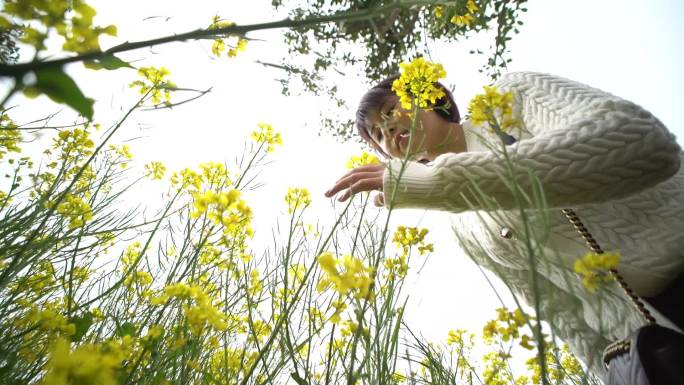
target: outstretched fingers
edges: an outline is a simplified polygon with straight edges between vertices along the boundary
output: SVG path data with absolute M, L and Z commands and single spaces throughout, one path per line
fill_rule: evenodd
M 385 165 L 379 164 L 368 165 L 357 167 L 346 174 L 336 182 L 332 188 L 325 192 L 325 197 L 331 197 L 340 192 L 346 190 L 339 198 L 339 201 L 345 201 L 354 194 L 362 191 L 381 190 L 383 183 L 383 178 L 385 170 Z
M 382 185 L 378 186 L 377 180 L 373 178 L 368 179 L 362 179 L 355 182 L 338 198 L 338 201 L 343 202 L 350 198 L 353 195 L 359 192 L 366 191 L 376 190 L 382 187 Z
M 352 175 L 359 173 L 368 172 L 384 172 L 386 166 L 383 164 L 368 164 L 370 165 L 365 165 L 357 167 L 353 169 L 344 175 L 339 179 L 337 183 Z
M 333 187 L 325 193 L 326 197 L 330 197 L 345 189 L 351 188 L 354 185 L 361 181 L 375 178 L 378 175 L 377 172 L 358 172 L 356 173 L 348 174 L 344 177 L 337 181 Z

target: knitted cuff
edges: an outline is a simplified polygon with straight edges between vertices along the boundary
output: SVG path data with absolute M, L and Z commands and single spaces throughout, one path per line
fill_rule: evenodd
M 385 206 L 396 208 L 443 208 L 444 192 L 445 183 L 439 176 L 434 167 L 411 161 L 406 162 L 402 169 L 403 160 L 395 159 L 390 162 L 384 174 L 383 185 L 383 190 L 385 197 Z

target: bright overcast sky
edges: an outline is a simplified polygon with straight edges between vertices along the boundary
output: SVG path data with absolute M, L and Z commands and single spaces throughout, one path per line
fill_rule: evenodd
M 260 179 L 267 184 L 251 198 L 260 232 L 268 238 L 275 211 L 284 209 L 283 197 L 288 186 L 309 187 L 314 201 L 309 220 L 328 220 L 332 215 L 329 202 L 321 195 L 344 170 L 345 160 L 359 150 L 352 144 L 340 145 L 330 138 L 318 135 L 318 118 L 329 102 L 325 97 L 299 96 L 283 97 L 275 79 L 283 75 L 277 71 L 257 64 L 256 60 L 276 62 L 286 53 L 281 42 L 282 31 L 266 31 L 248 36 L 262 41 L 251 41 L 245 52 L 234 59 L 211 57 L 210 42 L 177 43 L 129 53 L 121 56 L 138 66 L 165 65 L 171 72 L 171 79 L 180 86 L 201 89 L 213 88 L 212 92 L 197 101 L 169 111 L 137 113 L 115 139 L 116 143 L 138 137 L 130 143 L 139 166 L 155 159 L 162 161 L 172 170 L 210 160 L 232 163 L 248 134 L 261 121 L 270 123 L 283 134 L 284 146 L 274 153 L 275 163 L 264 170 Z M 684 32 L 680 19 L 684 14 L 684 2 L 677 0 L 531 0 L 522 19 L 525 23 L 510 43 L 512 62 L 509 70 L 531 70 L 551 73 L 583 82 L 638 103 L 655 114 L 679 137 L 684 137 L 684 120 L 680 103 L 684 96 L 684 52 L 681 48 Z M 435 242 L 436 251 L 419 276 L 412 276 L 411 297 L 419 312 L 408 312 L 409 319 L 429 339 L 445 339 L 447 330 L 462 327 L 478 330 L 499 304 L 474 264 L 458 252 L 445 214 L 420 211 L 396 212 L 396 223 L 431 227 L 430 239 Z M 103 40 L 104 48 L 126 40 L 135 41 L 207 26 L 215 13 L 239 24 L 278 20 L 286 15 L 273 13 L 268 1 L 120 1 L 90 1 L 98 11 L 97 24 L 118 24 L 119 38 Z M 97 100 L 96 120 L 106 126 L 114 121 L 136 96 L 126 85 L 136 77 L 134 71 L 92 72 L 73 66 L 68 70 L 76 76 L 85 93 Z M 426 55 L 444 65 L 448 75 L 445 83 L 455 88 L 455 97 L 462 111 L 466 110 L 468 100 L 489 81 L 477 72 L 483 58 L 467 55 L 472 46 L 490 43 L 478 39 L 460 44 L 436 44 Z M 353 107 L 365 89 L 364 81 L 351 71 L 338 85 Z M 34 116 L 35 110 L 18 110 L 15 116 L 19 122 Z M 38 99 L 48 113 L 56 109 L 44 99 Z M 141 199 L 157 199 L 158 195 L 141 195 Z

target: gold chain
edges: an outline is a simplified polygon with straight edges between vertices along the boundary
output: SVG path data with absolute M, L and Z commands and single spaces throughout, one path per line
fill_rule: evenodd
M 618 283 L 625 293 L 630 299 L 632 303 L 647 323 L 652 324 L 656 323 L 656 321 L 639 297 L 627 284 L 621 274 L 615 269 L 610 269 L 609 272 Z M 562 212 L 586 242 L 589 248 L 596 254 L 603 254 L 604 252 L 588 230 L 581 221 L 573 209 L 563 209 Z

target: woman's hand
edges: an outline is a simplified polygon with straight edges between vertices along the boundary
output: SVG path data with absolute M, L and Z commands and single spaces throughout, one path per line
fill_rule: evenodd
M 383 178 L 386 166 L 382 164 L 372 164 L 355 168 L 338 180 L 332 188 L 325 193 L 325 197 L 330 197 L 345 189 L 347 190 L 337 200 L 342 202 L 350 198 L 352 195 L 363 191 L 382 190 L 383 184 Z M 375 197 L 375 205 L 380 206 L 384 204 L 384 198 L 382 193 Z

